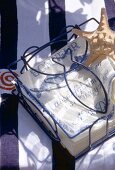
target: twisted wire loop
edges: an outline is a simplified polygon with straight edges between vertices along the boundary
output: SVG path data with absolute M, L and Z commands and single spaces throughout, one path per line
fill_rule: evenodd
M 36 46 L 31 46 L 25 50 L 25 51 L 21 57 L 21 58 L 9 64 L 7 68 L 8 68 L 10 72 L 12 72 L 13 75 L 12 68 L 15 64 L 16 64 L 21 61 L 25 62 L 23 63 L 24 65 L 21 70 L 20 72 L 22 75 L 22 73 L 25 67 L 26 68 L 27 68 L 27 64 L 29 68 L 33 69 L 28 63 L 33 57 L 41 51 L 48 47 L 49 45 L 50 47 L 53 43 L 57 43 L 61 41 L 65 41 L 69 42 L 73 37 L 77 38 L 77 35 L 72 33 L 72 34 L 68 40 L 60 40 L 60 37 L 61 39 L 64 35 L 72 32 L 73 28 L 81 29 L 80 27 L 89 22 L 93 20 L 98 24 L 99 24 L 99 21 L 94 18 L 91 18 L 78 25 L 76 23 L 75 27 L 74 25 L 70 25 L 66 26 L 60 33 L 60 35 L 55 38 L 51 41 L 47 43 L 40 47 Z M 86 46 L 85 50 L 84 57 L 86 57 L 88 49 L 88 43 L 86 40 Z M 69 28 L 66 33 L 64 33 L 62 32 L 66 29 L 65 28 L 67 29 Z M 32 56 L 27 60 L 25 59 L 29 56 Z M 36 72 L 38 71 L 36 70 L 35 70 Z M 84 58 L 83 59 L 84 61 Z
M 63 28 L 61 32 L 60 31 L 60 35 L 55 38 L 51 41 L 47 43 L 40 47 L 36 46 L 32 46 L 26 49 L 22 56 L 21 55 L 21 59 L 22 61 L 23 59 L 23 64 L 24 64 L 20 72 L 21 72 L 22 75 L 23 72 L 25 68 L 27 71 L 27 67 L 28 68 L 34 71 L 35 72 L 46 75 L 53 75 L 51 76 L 57 75 L 61 75 L 64 73 L 51 74 L 43 72 L 39 70 L 37 70 L 31 67 L 29 63 L 30 60 L 43 50 L 48 47 L 55 43 L 59 43 L 60 41 L 64 41 L 69 42 L 73 39 L 71 38 L 75 38 L 79 37 L 77 35 L 72 33 L 73 28 L 81 29 L 80 27 L 89 22 L 93 20 L 98 24 L 100 23 L 94 18 L 91 18 L 82 23 L 78 25 L 76 23 L 75 27 L 74 25 L 69 25 Z M 84 49 L 85 48 L 83 57 L 81 61 L 82 63 L 85 59 L 86 61 L 88 49 L 88 43 L 89 42 L 85 41 L 85 45 Z M 68 39 L 67 40 L 63 39 L 63 37 L 66 33 L 68 36 L 68 34 L 70 35 Z M 65 28 L 67 31 L 65 34 L 64 32 Z M 29 57 L 29 59 L 26 58 Z M 19 59 L 19 60 L 17 62 L 21 60 Z M 12 64 L 13 66 L 13 63 Z

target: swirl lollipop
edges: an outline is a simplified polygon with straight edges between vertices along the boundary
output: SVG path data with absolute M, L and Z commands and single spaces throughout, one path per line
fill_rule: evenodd
M 15 89 L 15 85 L 12 84 L 12 82 L 14 78 L 14 76 L 8 71 L 4 72 L 0 75 L 0 88 L 4 90 L 11 90 Z M 13 73 L 16 75 L 17 75 L 17 73 Z

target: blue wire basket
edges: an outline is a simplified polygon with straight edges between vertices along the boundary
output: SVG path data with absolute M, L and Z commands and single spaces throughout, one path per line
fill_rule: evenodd
M 114 115 L 114 106 L 110 113 L 106 114 L 108 110 L 109 101 L 107 93 L 101 81 L 95 73 L 89 68 L 84 65 L 85 62 L 88 56 L 88 43 L 86 40 L 83 45 L 83 52 L 81 56 L 74 56 L 73 52 L 72 43 L 77 41 L 78 37 L 71 33 L 72 29 L 75 28 L 80 29 L 81 26 L 92 20 L 93 20 L 99 23 L 95 18 L 92 18 L 79 25 L 72 26 L 72 25 L 67 26 L 67 34 L 70 35 L 67 41 L 62 38 L 66 34 L 62 31 L 58 37 L 40 47 L 34 46 L 28 48 L 24 53 L 20 59 L 10 64 L 8 68 L 15 78 L 15 84 L 17 91 L 13 90 L 13 94 L 19 96 L 19 101 L 24 107 L 31 115 L 42 128 L 51 139 L 52 140 L 60 142 L 76 159 L 83 155 L 90 150 L 96 147 L 103 142 L 115 134 L 115 130 L 113 126 L 110 129 L 110 123 Z M 31 89 L 26 86 L 20 78 L 20 76 L 25 74 L 28 71 L 35 76 L 41 75 L 48 77 L 45 81 L 50 81 L 50 83 L 55 83 L 52 81 L 56 80 L 60 86 L 60 80 L 64 82 L 69 92 L 76 101 L 87 110 L 91 115 L 98 112 L 101 116 L 97 117 L 93 122 L 76 131 L 72 134 L 69 132 L 71 131 L 68 127 L 55 117 L 55 114 L 52 114 L 50 110 L 44 104 L 40 99 L 41 95 L 41 91 L 37 91 L 37 89 Z M 77 96 L 72 88 L 70 83 L 68 79 L 68 75 L 75 72 L 75 73 L 83 69 L 94 77 L 98 84 L 102 88 L 104 99 L 104 101 L 99 103 L 100 106 L 103 102 L 103 109 L 99 110 L 98 107 L 91 107 L 82 100 Z M 57 57 L 56 55 L 57 53 L 52 55 L 52 56 L 45 60 L 55 64 L 54 67 L 60 67 L 62 71 L 56 72 L 51 72 L 47 69 L 42 69 L 44 65 L 40 63 L 42 67 L 40 67 L 37 69 L 31 66 L 30 61 L 43 50 L 55 43 L 59 43 L 61 41 L 66 41 L 67 45 L 63 49 L 63 55 Z M 86 138 L 87 144 L 83 148 L 82 145 L 80 150 L 75 148 L 77 147 L 79 148 L 78 142 L 72 149 L 69 148 L 69 144 L 65 145 L 67 139 L 67 143 L 71 141 L 74 143 L 78 140 L 79 137 L 85 134 L 87 132 L 87 140 Z M 20 75 L 19 78 L 12 70 L 12 66 L 21 62 L 24 64 L 20 70 Z M 92 137 L 93 130 L 95 131 L 94 135 L 97 133 L 96 128 L 101 121 L 103 124 L 100 129 L 100 131 L 102 127 L 103 131 L 101 136 L 98 135 L 97 139 L 94 140 L 94 136 Z M 71 61 L 71 65 L 67 68 L 64 62 L 67 55 L 69 55 L 69 60 Z M 60 131 L 65 135 L 65 139 L 60 135 Z M 37 92 L 38 96 L 36 97 L 33 92 Z M 73 37 L 75 40 L 71 41 Z M 74 151 L 71 150 L 76 150 Z M 62 53 L 62 49 L 61 50 Z

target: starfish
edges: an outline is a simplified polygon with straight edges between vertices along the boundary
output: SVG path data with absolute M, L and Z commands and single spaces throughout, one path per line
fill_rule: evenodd
M 102 61 L 104 58 L 109 57 L 111 57 L 115 62 L 115 31 L 111 30 L 108 23 L 107 16 L 105 8 L 102 8 L 101 11 L 101 16 L 100 23 L 98 27 L 95 31 L 89 32 L 84 31 L 77 29 L 73 29 L 73 33 L 78 35 L 84 38 L 89 42 L 90 48 L 90 55 L 87 60 L 86 62 L 86 66 L 88 66 L 97 60 Z

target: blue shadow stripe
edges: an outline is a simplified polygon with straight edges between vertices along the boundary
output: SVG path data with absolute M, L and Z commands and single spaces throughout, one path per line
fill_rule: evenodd
M 1 170 L 10 170 L 8 169 L 15 170 L 19 170 L 19 154 L 18 137 L 18 99 L 17 97 L 10 94 L 5 94 L 5 93 L 1 95 L 2 101 L 0 108 L 0 138 L 1 146 L 0 151 L 1 159 L 0 166 Z
M 17 60 L 17 46 L 18 28 L 17 13 L 16 0 L 10 0 L 12 1 L 6 0 L 0 0 L 0 5 L 1 23 L 1 42 L 0 59 L 0 69 L 7 68 L 8 65 L 16 60 Z M 16 69 L 16 65 L 12 68 L 15 69 Z

